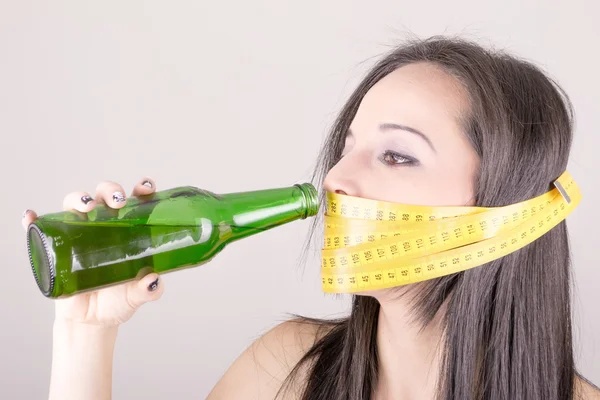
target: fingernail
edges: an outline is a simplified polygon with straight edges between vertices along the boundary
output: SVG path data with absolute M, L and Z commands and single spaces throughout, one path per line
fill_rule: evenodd
M 22 218 L 25 218 L 27 214 L 30 210 L 28 209 L 24 211 L 22 215 Z
M 86 206 L 89 202 L 93 201 L 93 198 L 87 195 L 86 195 L 81 198 L 81 200 Z
M 146 180 L 141 184 L 147 187 L 151 188 L 153 187 L 151 182 L 147 180 Z
M 115 192 L 112 197 L 114 202 L 118 203 L 123 202 L 125 201 L 125 197 L 124 197 L 123 193 L 119 192 Z
M 151 292 L 156 290 L 158 286 L 159 280 L 161 278 L 157 278 L 157 279 L 148 285 L 148 290 L 151 291 Z

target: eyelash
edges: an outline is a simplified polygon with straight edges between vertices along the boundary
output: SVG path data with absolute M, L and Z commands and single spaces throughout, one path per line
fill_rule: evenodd
M 381 160 L 384 164 L 392 166 L 410 165 L 414 165 L 419 164 L 417 160 L 411 157 L 403 155 L 393 151 L 387 150 L 382 154 Z M 386 158 L 388 158 L 391 157 L 393 161 L 387 161 Z

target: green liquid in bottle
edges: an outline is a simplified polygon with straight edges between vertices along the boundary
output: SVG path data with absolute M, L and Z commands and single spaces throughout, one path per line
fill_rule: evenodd
M 312 185 L 306 183 L 290 187 L 219 195 L 190 186 L 161 191 L 150 195 L 129 198 L 125 207 L 115 210 L 101 204 L 87 214 L 71 211 L 42 215 L 30 226 L 27 233 L 27 245 L 33 273 L 40 291 L 47 297 L 58 298 L 127 281 L 150 272 L 163 273 L 203 264 L 209 261 L 229 243 L 293 221 L 316 215 L 319 207 L 317 192 Z

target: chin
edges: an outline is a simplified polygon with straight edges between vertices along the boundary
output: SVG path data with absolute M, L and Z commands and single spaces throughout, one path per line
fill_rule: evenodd
M 398 292 L 399 288 L 387 288 L 385 289 L 368 290 L 366 291 L 354 292 L 353 295 L 358 296 L 369 297 L 373 297 L 377 299 L 385 298 L 390 296 L 391 293 L 395 293 Z
M 363 291 L 351 293 L 356 296 L 368 297 L 372 297 L 379 301 L 388 301 L 396 299 L 406 293 L 412 285 L 404 285 L 406 286 L 401 286 L 389 288 L 372 290 Z

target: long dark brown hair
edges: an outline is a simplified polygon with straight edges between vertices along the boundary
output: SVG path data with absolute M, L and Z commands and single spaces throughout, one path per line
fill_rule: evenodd
M 437 387 L 438 399 L 507 399 L 564 400 L 573 398 L 575 370 L 572 346 L 570 249 L 564 221 L 530 245 L 491 263 L 469 270 L 416 285 L 414 313 L 422 327 L 428 325 L 443 305 L 443 362 Z M 412 40 L 390 51 L 370 70 L 343 107 L 325 143 L 315 175 L 315 184 L 321 185 L 326 174 L 340 159 L 348 128 L 362 99 L 372 86 L 389 73 L 409 63 L 426 62 L 439 66 L 462 84 L 470 97 L 470 111 L 462 119 L 464 133 L 480 158 L 480 167 L 474 182 L 476 205 L 488 207 L 503 206 L 530 199 L 552 189 L 552 182 L 566 170 L 573 134 L 573 113 L 570 101 L 558 84 L 539 68 L 525 60 L 460 38 L 432 37 L 424 40 Z M 378 359 L 376 339 L 379 304 L 373 297 L 354 296 L 350 316 L 337 320 L 304 319 L 307 323 L 319 324 L 325 332 L 292 371 L 280 394 L 303 372 L 308 371 L 301 396 L 304 400 L 366 400 L 372 398 L 378 377 Z

